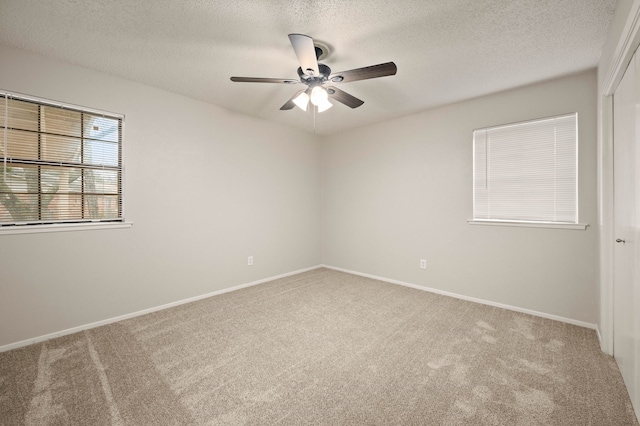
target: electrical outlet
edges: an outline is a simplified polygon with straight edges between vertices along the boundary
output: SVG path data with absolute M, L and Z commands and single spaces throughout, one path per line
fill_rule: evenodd
M 420 268 L 422 269 L 426 269 L 427 267 L 427 263 L 426 259 L 420 259 Z
M 249 266 L 253 265 L 254 260 L 253 257 L 254 256 L 248 256 L 248 258 L 247 265 Z

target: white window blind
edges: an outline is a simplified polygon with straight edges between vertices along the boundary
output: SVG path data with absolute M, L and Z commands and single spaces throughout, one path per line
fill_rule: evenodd
M 474 220 L 564 223 L 578 223 L 577 172 L 577 150 L 578 144 L 577 121 L 577 113 L 567 115 L 489 128 L 475 130 L 473 134 L 474 168 L 473 199 Z
M 81 222 L 122 221 L 122 116 L 58 104 L 48 101 L 0 92 L 0 187 L 0 226 L 70 223 Z

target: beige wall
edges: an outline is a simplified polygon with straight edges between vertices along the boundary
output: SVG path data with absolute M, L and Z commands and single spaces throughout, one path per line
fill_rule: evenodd
M 471 131 L 476 128 L 576 111 L 580 114 L 580 222 L 596 223 L 595 124 L 596 75 L 594 71 L 452 105 L 325 138 L 245 116 L 167 92 L 6 47 L 0 46 L 0 62 L 13 65 L 0 67 L 0 88 L 65 102 L 125 114 L 125 188 L 126 218 L 135 224 L 127 229 L 0 236 L 0 347 L 14 343 L 313 266 L 320 263 L 589 323 L 597 322 L 596 235 L 592 227 L 586 231 L 478 226 L 467 225 L 472 213 L 472 172 Z M 427 271 L 418 268 L 418 259 L 427 258 Z M 255 266 L 246 266 L 247 255 L 255 256 Z
M 579 222 L 595 225 L 596 218 L 596 71 L 592 71 L 431 110 L 327 138 L 323 142 L 323 262 L 331 266 L 499 303 L 592 324 L 597 321 L 597 232 L 592 226 L 585 231 L 467 225 L 472 216 L 472 129 L 578 111 L 579 115 Z M 426 270 L 419 269 L 419 258 L 426 258 L 428 266 Z
M 36 56 L 16 49 L 0 46 L 0 89 L 125 114 L 124 150 L 126 219 L 135 225 L 128 229 L 12 235 L 0 235 L 0 346 L 123 315 L 192 297 L 321 264 L 320 225 L 320 143 L 314 135 L 233 113 L 221 108 L 118 78 Z M 255 265 L 247 267 L 247 255 L 254 255 Z

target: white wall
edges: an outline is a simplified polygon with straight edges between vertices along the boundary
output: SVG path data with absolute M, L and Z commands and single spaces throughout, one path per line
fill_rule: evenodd
M 320 225 L 321 221 L 320 142 L 314 135 L 244 116 L 204 103 L 122 79 L 51 60 L 16 49 L 0 46 L 0 89 L 125 114 L 124 154 L 126 219 L 135 224 L 128 229 L 11 235 L 0 235 L 0 347 L 28 339 L 317 265 L 321 263 Z M 255 266 L 247 267 L 247 255 L 255 256 Z
M 591 324 L 597 322 L 597 230 L 588 227 L 587 231 L 467 225 L 472 215 L 472 129 L 578 111 L 579 115 L 579 222 L 596 224 L 596 71 L 576 75 L 443 107 L 326 138 L 323 143 L 323 262 L 331 266 L 499 303 Z M 419 258 L 427 258 L 428 270 L 419 269 Z

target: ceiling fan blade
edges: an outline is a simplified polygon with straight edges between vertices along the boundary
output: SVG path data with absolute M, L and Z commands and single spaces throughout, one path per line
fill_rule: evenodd
M 281 110 L 288 110 L 292 109 L 295 105 L 296 104 L 292 101 L 301 93 L 305 91 L 304 90 L 300 90 L 291 97 L 280 109 Z
M 395 63 L 391 62 L 345 71 L 331 74 L 329 77 L 329 81 L 336 83 L 356 81 L 394 75 L 396 74 L 397 70 Z
M 320 74 L 318 66 L 315 47 L 312 38 L 308 36 L 300 34 L 289 34 L 288 36 L 299 62 L 302 70 L 304 74 L 309 75 L 317 76 Z
M 300 81 L 289 79 L 266 78 L 248 77 L 231 77 L 231 81 L 238 82 L 243 82 L 266 83 L 271 83 L 292 84 L 296 84 Z
M 327 92 L 331 98 L 348 106 L 351 108 L 356 108 L 362 105 L 365 102 L 335 87 L 327 87 Z

